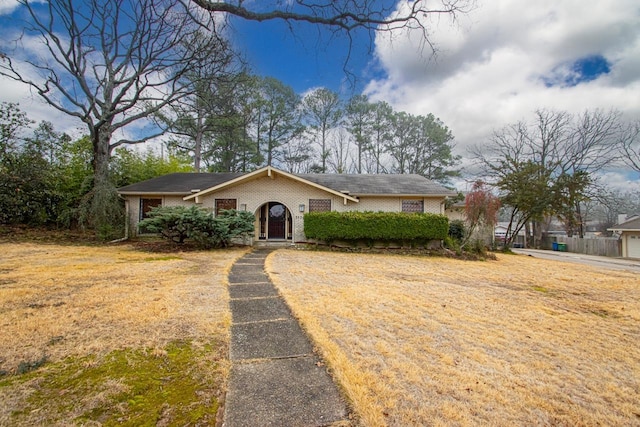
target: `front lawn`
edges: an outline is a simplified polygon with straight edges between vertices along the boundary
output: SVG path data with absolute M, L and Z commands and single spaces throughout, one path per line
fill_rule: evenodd
M 473 262 L 441 258 L 336 253 L 288 250 L 275 252 L 266 260 L 271 277 L 319 347 L 365 425 L 503 426 L 522 425 L 640 425 L 640 278 L 636 272 L 599 271 L 585 266 L 520 256 L 499 255 L 498 261 Z
M 66 425 L 70 424 L 113 425 L 163 425 L 214 424 L 220 396 L 225 390 L 229 364 L 227 357 L 230 318 L 226 286 L 227 274 L 233 262 L 246 251 L 240 250 L 162 254 L 144 252 L 127 245 L 107 247 L 32 243 L 0 243 L 0 396 L 0 425 Z

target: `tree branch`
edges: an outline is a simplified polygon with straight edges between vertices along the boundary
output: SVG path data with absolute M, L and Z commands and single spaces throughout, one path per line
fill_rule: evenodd
M 273 20 L 280 20 L 290 22 L 301 22 L 344 30 L 348 33 L 358 28 L 362 28 L 378 31 L 386 31 L 408 26 L 413 23 L 416 28 L 424 28 L 424 24 L 419 19 L 431 14 L 455 14 L 464 12 L 470 8 L 473 1 L 469 0 L 444 0 L 440 2 L 440 7 L 429 8 L 427 0 L 417 0 L 412 3 L 410 8 L 403 12 L 396 12 L 391 8 L 382 6 L 378 3 L 365 0 L 356 2 L 333 1 L 314 3 L 303 0 L 298 0 L 296 3 L 300 11 L 289 8 L 278 8 L 274 5 L 273 9 L 263 12 L 256 9 L 265 2 L 258 2 L 252 3 L 258 5 L 255 10 L 245 6 L 242 0 L 235 2 L 223 2 L 211 0 L 192 0 L 195 4 L 212 13 L 222 13 L 235 16 L 247 20 L 261 22 Z

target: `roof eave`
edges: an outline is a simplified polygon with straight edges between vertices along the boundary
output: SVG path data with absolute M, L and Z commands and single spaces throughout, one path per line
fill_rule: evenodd
M 189 194 L 189 192 L 174 192 L 154 191 L 118 191 L 118 194 L 130 196 L 128 195 L 137 196 L 135 195 L 144 196 L 154 195 L 163 196 L 176 196 L 183 197 Z
M 370 193 L 368 194 L 355 194 L 355 196 L 360 197 L 426 197 L 448 197 L 453 195 L 451 194 L 441 194 L 435 193 L 427 194 L 423 193 L 415 194 L 404 194 L 382 193 Z

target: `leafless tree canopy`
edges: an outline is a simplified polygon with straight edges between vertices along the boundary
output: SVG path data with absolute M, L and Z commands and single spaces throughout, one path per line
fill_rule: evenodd
M 552 213 L 564 221 L 569 233 L 576 227 L 582 236 L 584 217 L 581 211 L 583 202 L 602 193 L 595 174 L 614 164 L 620 159 L 619 145 L 626 126 L 619 112 L 598 110 L 586 111 L 580 115 L 573 115 L 565 111 L 539 110 L 535 112 L 535 119 L 530 123 L 521 122 L 515 123 L 495 132 L 490 141 L 486 145 L 475 147 L 472 152 L 481 165 L 485 175 L 503 191 L 503 195 L 512 205 L 512 221 L 517 217 L 521 219 L 515 230 L 531 219 L 540 220 L 542 216 Z M 522 206 L 527 206 L 528 213 L 522 214 Z M 552 198 L 554 192 L 560 194 L 559 198 Z
M 212 21 L 203 32 L 203 22 L 194 20 L 196 14 L 180 4 L 167 0 L 51 0 L 44 3 L 34 0 L 18 0 L 26 15 L 21 39 L 16 40 L 16 50 L 0 53 L 0 74 L 28 86 L 52 107 L 83 122 L 92 142 L 93 189 L 84 197 L 81 217 L 85 223 L 100 226 L 112 223 L 120 209 L 117 194 L 110 179 L 110 159 L 113 149 L 124 144 L 140 143 L 160 135 L 164 131 L 148 122 L 149 117 L 194 91 L 193 79 L 183 78 L 202 66 L 203 56 L 219 41 Z M 24 45 L 37 49 L 21 49 Z
M 183 77 L 202 65 L 202 54 L 216 43 L 216 33 L 210 31 L 208 36 L 201 37 L 202 28 L 181 5 L 166 1 L 148 0 L 51 0 L 44 5 L 27 0 L 20 0 L 28 15 L 21 40 L 17 40 L 16 51 L 3 53 L 0 63 L 0 74 L 31 87 L 46 102 L 63 113 L 79 119 L 86 125 L 94 146 L 94 167 L 96 180 L 105 179 L 111 151 L 117 146 L 144 142 L 163 133 L 156 128 L 145 128 L 141 121 L 191 92 L 192 83 Z M 30 55 L 18 46 L 29 43 L 33 39 L 39 40 L 45 51 L 39 55 Z M 136 132 L 124 131 L 136 123 Z
M 620 139 L 620 144 L 623 155 L 624 162 L 635 171 L 640 172 L 640 119 L 634 123 L 629 124 L 624 130 Z
M 466 11 L 472 3 L 468 0 L 447 0 L 435 1 L 419 0 L 406 3 L 406 7 L 396 13 L 397 2 L 393 1 L 365 0 L 332 0 L 316 1 L 306 0 L 284 1 L 273 0 L 246 3 L 242 0 L 229 1 L 193 0 L 193 2 L 207 11 L 225 13 L 245 19 L 255 21 L 282 20 L 292 22 L 303 22 L 341 29 L 348 32 L 358 28 L 370 29 L 376 31 L 383 29 L 392 29 L 404 27 L 415 28 L 423 28 L 423 22 L 420 18 L 433 14 L 455 14 Z
M 207 11 L 257 22 L 281 20 L 291 25 L 295 23 L 304 23 L 321 26 L 336 34 L 340 33 L 348 38 L 350 56 L 353 39 L 351 34 L 358 29 L 368 33 L 372 44 L 375 32 L 396 32 L 400 30 L 416 30 L 422 32 L 422 43 L 435 53 L 435 47 L 431 41 L 426 18 L 431 15 L 447 15 L 454 19 L 459 14 L 469 11 L 475 5 L 475 0 L 417 0 L 413 1 L 399 0 L 298 0 L 289 1 L 277 0 L 270 0 L 245 2 L 245 0 L 218 1 L 214 0 L 192 0 L 196 4 Z
M 597 172 L 610 165 L 619 158 L 618 145 L 624 126 L 619 112 L 598 110 L 588 111 L 576 116 L 564 111 L 544 110 L 536 110 L 533 123 L 517 122 L 495 132 L 488 143 L 472 148 L 472 153 L 480 163 L 488 176 L 498 177 L 515 171 L 518 166 L 526 162 L 532 162 L 558 174 L 585 171 L 591 173 Z

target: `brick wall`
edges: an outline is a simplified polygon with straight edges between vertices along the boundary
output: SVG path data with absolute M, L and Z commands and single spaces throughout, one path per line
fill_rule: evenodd
M 202 207 L 213 208 L 216 198 L 236 198 L 238 209 L 245 205 L 247 211 L 257 214 L 260 207 L 269 202 L 279 202 L 286 206 L 291 213 L 293 224 L 293 241 L 304 241 L 303 224 L 303 214 L 308 211 L 308 205 L 309 199 L 331 199 L 332 210 L 343 210 L 344 199 L 321 190 L 277 174 L 273 174 L 272 177 L 262 177 L 231 187 L 226 188 L 214 194 L 208 195 L 202 198 Z M 298 212 L 301 204 L 305 204 L 305 212 Z M 256 231 L 255 236 L 259 235 L 259 225 L 256 220 Z M 349 206 L 354 206 L 354 202 L 348 201 Z
M 450 221 L 457 220 L 465 221 L 465 215 L 464 208 L 459 208 L 455 207 L 457 208 L 451 208 L 445 211 L 446 216 L 448 217 Z
M 126 196 L 128 203 L 129 217 L 129 222 L 133 235 L 137 234 L 137 226 L 140 216 L 140 199 L 143 198 L 162 199 L 162 206 L 193 206 L 193 201 L 184 201 L 182 196 L 177 196 L 147 195 L 142 196 Z
M 403 197 L 371 197 L 363 198 L 357 203 L 343 198 L 278 174 L 273 174 L 272 177 L 261 177 L 230 187 L 225 188 L 218 192 L 204 196 L 200 200 L 199 206 L 213 210 L 215 205 L 215 199 L 237 199 L 237 209 L 244 209 L 257 215 L 261 206 L 269 202 L 279 202 L 286 206 L 291 213 L 293 224 L 293 241 L 305 241 L 303 230 L 303 215 L 308 211 L 309 199 L 331 199 L 331 210 L 341 212 L 352 210 L 363 211 L 382 211 L 397 212 L 401 211 Z M 127 196 L 130 201 L 129 212 L 133 231 L 135 231 L 139 216 L 140 197 L 134 196 Z M 423 198 L 425 212 L 440 214 L 444 213 L 442 198 Z M 163 198 L 163 206 L 190 206 L 194 204 L 194 200 L 184 201 L 181 197 L 167 196 L 158 196 Z M 259 224 L 256 220 L 256 227 L 255 238 L 259 237 Z M 299 205 L 304 205 L 304 212 L 299 211 Z M 149 199 L 155 196 L 142 196 Z

